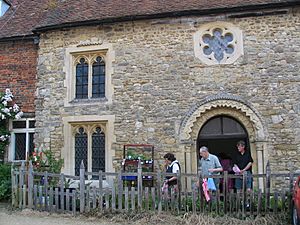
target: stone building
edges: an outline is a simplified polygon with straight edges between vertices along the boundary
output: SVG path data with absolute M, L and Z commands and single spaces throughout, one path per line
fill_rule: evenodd
M 99 1 L 88 1 L 84 3 L 67 1 L 53 1 L 33 30 L 39 37 L 39 42 L 35 109 L 35 143 L 37 147 L 54 151 L 65 160 L 64 173 L 73 174 L 78 172 L 79 162 L 84 159 L 90 172 L 99 169 L 111 171 L 119 166 L 123 156 L 123 145 L 130 143 L 145 143 L 155 145 L 155 158 L 157 165 L 165 152 L 174 152 L 181 163 L 184 172 L 197 172 L 197 149 L 203 145 L 207 145 L 212 153 L 219 155 L 226 153 L 233 159 L 236 153 L 236 141 L 244 140 L 254 159 L 254 172 L 263 173 L 268 160 L 273 171 L 287 171 L 300 166 L 299 158 L 300 148 L 299 100 L 300 18 L 300 1 L 258 0 L 246 1 L 233 0 L 223 1 L 116 1 L 105 2 Z

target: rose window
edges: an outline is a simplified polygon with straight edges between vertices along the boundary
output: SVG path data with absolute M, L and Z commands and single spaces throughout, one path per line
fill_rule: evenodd
M 194 38 L 194 48 L 196 57 L 197 57 L 206 64 L 212 65 L 215 64 L 229 64 L 234 62 L 239 57 L 243 54 L 242 37 L 242 33 L 239 29 L 232 26 L 226 23 L 213 23 L 202 27 L 200 30 L 195 33 Z

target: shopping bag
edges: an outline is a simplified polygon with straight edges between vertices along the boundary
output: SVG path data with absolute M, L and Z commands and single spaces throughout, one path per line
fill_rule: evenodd
M 232 169 L 236 175 L 240 174 L 241 173 L 240 168 L 236 165 L 234 165 Z
M 203 191 L 203 193 L 207 202 L 210 200 L 209 191 L 208 190 L 207 179 L 203 179 L 202 187 Z
M 216 191 L 216 188 L 213 178 L 208 178 L 207 181 L 207 185 L 209 190 Z

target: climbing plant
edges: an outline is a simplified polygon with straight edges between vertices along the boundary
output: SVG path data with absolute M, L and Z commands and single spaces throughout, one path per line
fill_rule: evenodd
M 4 155 L 6 147 L 9 143 L 10 133 L 8 129 L 8 123 L 9 119 L 19 119 L 22 117 L 23 113 L 20 109 L 18 105 L 13 101 L 13 96 L 10 90 L 11 89 L 7 89 L 6 88 L 5 93 L 0 92 L 0 163 L 4 163 Z

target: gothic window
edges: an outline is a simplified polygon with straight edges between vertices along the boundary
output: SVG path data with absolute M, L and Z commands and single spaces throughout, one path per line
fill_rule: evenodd
M 102 57 L 97 57 L 94 63 L 93 62 L 92 80 L 92 97 L 94 98 L 98 98 L 105 97 L 105 65 L 104 61 Z
M 74 127 L 76 131 L 74 135 L 75 143 L 75 175 L 79 177 L 80 171 L 80 167 L 82 160 L 87 171 L 98 172 L 100 170 L 105 171 L 105 134 L 103 129 L 101 126 L 88 124 L 86 125 L 81 125 Z
M 113 63 L 115 56 L 115 52 L 114 52 L 111 44 L 99 44 L 91 43 L 91 45 L 87 44 L 81 44 L 76 47 L 71 47 L 66 49 L 65 65 L 66 73 L 65 81 L 66 89 L 66 95 L 64 100 L 64 104 L 66 107 L 71 106 L 82 105 L 88 106 L 102 103 L 112 103 L 113 88 L 111 80 L 113 69 Z
M 210 65 L 219 64 L 229 64 L 235 62 L 243 53 L 242 33 L 241 30 L 228 23 L 221 22 L 219 23 L 215 23 L 207 24 L 203 26 L 195 33 L 194 38 L 194 46 L 195 56 L 197 57 L 206 64 Z
M 88 157 L 87 159 L 88 151 L 88 137 L 83 127 L 80 127 L 78 131 L 79 132 L 75 134 L 75 175 L 78 176 L 79 176 L 80 170 L 80 165 L 83 160 L 83 162 L 86 169 L 88 166 Z
M 15 121 L 11 121 L 10 125 L 11 133 L 11 139 L 9 149 L 9 157 L 10 161 L 27 160 L 34 150 L 34 141 L 35 123 L 34 119 L 22 119 Z
M 75 99 L 80 99 L 103 98 L 105 97 L 105 63 L 104 58 L 105 57 L 91 54 L 87 54 L 89 55 L 81 56 L 77 57 L 76 62 L 76 72 L 75 77 L 76 75 L 75 88 Z

